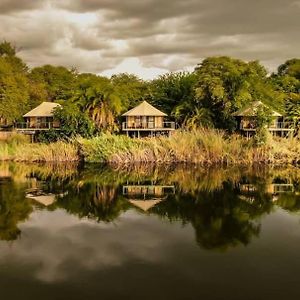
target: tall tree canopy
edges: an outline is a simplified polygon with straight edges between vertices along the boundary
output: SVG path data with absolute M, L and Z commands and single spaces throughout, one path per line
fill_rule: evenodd
M 182 116 L 176 113 L 176 107 L 185 103 L 188 103 L 192 101 L 194 97 L 194 93 L 193 88 L 196 81 L 196 77 L 194 73 L 184 72 L 179 72 L 175 73 L 169 73 L 162 75 L 157 79 L 153 80 L 150 84 L 150 98 L 152 103 L 166 113 L 170 115 L 174 115 L 178 118 L 178 122 L 183 120 Z
M 31 108 L 39 103 L 44 94 L 43 89 L 37 85 L 28 78 L 28 69 L 21 59 L 16 56 L 16 49 L 9 42 L 0 43 L 0 120 L 1 124 L 11 124 L 12 122 L 21 118 L 23 114 L 27 112 Z
M 297 79 L 300 80 L 300 59 L 298 59 L 294 58 L 287 61 L 283 64 L 279 66 L 278 71 L 278 75 L 282 76 L 283 75 L 288 75 Z
M 82 111 L 87 111 L 90 117 L 94 122 L 98 130 L 105 130 L 112 131 L 117 129 L 116 117 L 122 112 L 124 105 L 119 95 L 114 86 L 108 78 L 91 74 L 82 74 L 78 76 L 76 88 L 76 92 L 73 98 L 74 103 L 80 106 Z
M 146 98 L 149 92 L 149 85 L 144 81 L 134 75 L 125 73 L 123 73 L 116 75 L 111 76 L 111 82 L 114 88 L 115 92 L 121 100 L 122 104 L 122 110 L 124 111 L 135 106 L 140 102 Z
M 281 99 L 269 81 L 267 76 L 267 72 L 264 67 L 260 65 L 257 61 L 247 62 L 237 59 L 226 57 L 212 57 L 206 59 L 196 67 L 195 72 L 197 77 L 197 81 L 194 87 L 195 91 L 195 96 L 193 106 L 199 110 L 204 108 L 211 113 L 213 122 L 216 127 L 221 128 L 233 129 L 235 125 L 232 113 L 251 102 L 259 100 L 264 102 L 274 107 L 280 106 Z M 274 99 L 278 100 L 274 104 Z
M 61 66 L 57 66 L 45 65 L 46 66 L 39 67 L 32 69 L 30 73 L 30 77 L 32 81 L 38 83 L 44 87 L 47 93 L 47 100 L 50 101 L 68 100 L 73 96 L 75 86 L 77 73 L 74 69 L 70 70 L 66 68 Z

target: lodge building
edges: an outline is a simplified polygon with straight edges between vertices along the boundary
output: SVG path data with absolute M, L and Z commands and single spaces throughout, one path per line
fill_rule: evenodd
M 125 122 L 122 123 L 122 131 L 127 134 L 127 136 L 140 138 L 138 137 L 166 136 L 170 136 L 175 129 L 175 122 L 166 121 L 167 114 L 150 105 L 147 101 L 143 101 L 142 103 L 122 115 L 125 119 Z

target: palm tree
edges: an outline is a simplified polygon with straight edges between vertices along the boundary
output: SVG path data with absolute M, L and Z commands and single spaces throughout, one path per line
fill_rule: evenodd
M 213 127 L 212 114 L 208 109 L 201 107 L 195 107 L 193 103 L 184 102 L 176 107 L 174 113 L 175 117 L 183 120 L 183 126 L 188 129 L 195 129 L 201 127 Z
M 121 99 L 118 95 L 115 89 L 108 79 L 100 77 L 95 76 L 91 76 L 83 79 L 85 80 L 80 84 L 79 92 L 75 95 L 74 100 L 80 106 L 82 110 L 88 111 L 90 117 L 94 122 L 97 128 L 106 130 L 111 131 L 117 130 L 118 128 L 116 120 L 116 116 L 123 110 L 123 104 Z

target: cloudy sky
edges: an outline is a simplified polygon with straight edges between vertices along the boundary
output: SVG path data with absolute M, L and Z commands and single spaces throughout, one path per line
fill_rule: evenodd
M 126 72 L 134 73 L 148 79 L 167 71 L 190 70 L 205 57 L 217 55 L 228 55 L 247 60 L 259 59 L 269 70 L 273 70 L 279 64 L 290 58 L 299 57 L 300 43 L 300 0 L 101 0 L 0 0 L 0 38 L 13 42 L 19 49 L 19 54 L 31 67 L 46 64 L 63 65 L 69 67 L 75 67 L 81 72 L 91 72 L 108 75 L 115 73 Z

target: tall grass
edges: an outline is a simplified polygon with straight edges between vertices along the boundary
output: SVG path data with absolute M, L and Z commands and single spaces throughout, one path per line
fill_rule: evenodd
M 8 140 L 4 142 L 0 142 L 0 160 L 3 161 L 9 160 L 9 161 L 44 162 L 64 162 L 77 161 L 79 160 L 78 151 L 78 146 L 73 143 L 68 143 L 60 141 L 55 143 L 49 144 L 44 144 L 38 143 L 34 144 L 29 142 L 27 138 L 21 135 L 16 134 Z
M 172 137 L 168 138 L 162 137 L 158 138 L 138 139 L 132 139 L 125 136 L 120 136 L 104 134 L 89 140 L 79 140 L 83 156 L 87 162 L 108 162 L 114 164 L 153 163 L 190 163 L 207 165 L 218 164 L 230 165 L 235 164 L 274 163 L 272 164 L 293 163 L 300 162 L 300 142 L 297 138 L 281 139 L 277 139 L 269 137 L 266 145 L 256 146 L 255 141 L 246 139 L 238 135 L 226 135 L 223 131 L 208 129 L 200 129 L 200 130 L 185 132 L 176 132 Z
M 228 135 L 223 131 L 208 129 L 200 129 L 193 131 L 188 131 L 176 132 L 171 138 L 161 137 L 157 138 L 133 139 L 123 135 L 102 134 L 91 139 L 84 139 L 80 138 L 72 142 L 64 142 L 60 141 L 52 144 L 44 144 L 40 143 L 32 144 L 17 136 L 6 142 L 0 142 L 0 160 L 4 160 L 34 162 L 64 162 L 77 161 L 83 158 L 86 162 L 101 163 L 107 163 L 121 165 L 126 165 L 138 163 L 168 164 L 177 163 L 187 163 L 207 165 L 221 164 L 226 165 L 241 164 L 245 165 L 252 164 L 293 164 L 300 163 L 300 140 L 297 138 L 275 138 L 269 137 L 266 144 L 257 146 L 254 140 L 248 140 L 238 135 Z

